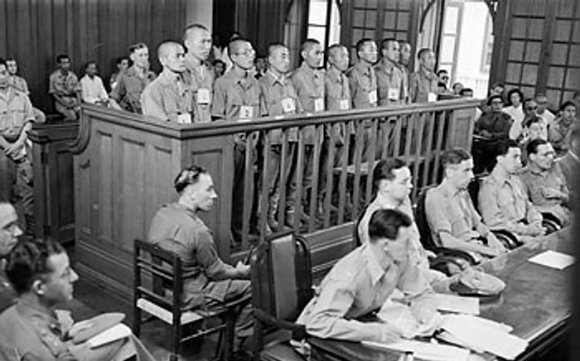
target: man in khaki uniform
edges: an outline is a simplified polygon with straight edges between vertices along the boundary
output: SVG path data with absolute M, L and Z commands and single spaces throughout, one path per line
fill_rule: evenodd
M 418 52 L 419 70 L 411 74 L 409 84 L 410 82 L 410 99 L 412 103 L 429 102 L 437 101 L 438 83 L 438 77 L 434 72 L 435 60 L 435 56 L 434 52 L 427 48 L 423 48 Z
M 71 66 L 70 57 L 65 54 L 57 55 L 57 60 L 59 68 L 50 75 L 49 82 L 49 94 L 54 98 L 56 110 L 60 113 L 65 116 L 66 120 L 70 121 L 74 121 L 78 119 L 78 113 L 80 109 L 80 101 L 79 97 L 80 89 L 80 84 L 77 76 L 70 70 Z

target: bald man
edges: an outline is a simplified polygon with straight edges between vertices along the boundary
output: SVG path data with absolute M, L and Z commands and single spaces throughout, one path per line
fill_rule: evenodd
M 240 37 L 230 42 L 228 49 L 228 54 L 234 66 L 226 74 L 216 80 L 214 87 L 214 95 L 212 103 L 212 118 L 219 120 L 243 122 L 250 121 L 260 116 L 260 95 L 259 84 L 251 72 L 254 68 L 255 52 L 250 42 Z M 248 144 L 254 150 L 256 142 L 248 140 L 242 135 L 235 135 L 234 140 L 234 185 L 232 201 L 232 232 L 234 240 L 238 244 L 242 240 L 243 206 L 244 202 L 253 199 L 253 189 L 250 189 L 250 194 L 244 194 L 245 151 Z
M 144 115 L 151 116 L 164 120 L 184 124 L 188 124 L 192 123 L 193 116 L 191 88 L 184 82 L 182 75 L 185 70 L 185 52 L 183 46 L 175 42 L 169 41 L 161 44 L 158 49 L 158 57 L 163 69 L 160 75 L 156 79 L 146 86 L 142 94 L 141 102 Z
M 183 74 L 186 82 L 190 88 L 193 95 L 194 123 L 205 123 L 211 121 L 211 103 L 213 95 L 214 75 L 214 69 L 208 61 L 209 54 L 212 48 L 212 38 L 210 32 L 205 26 L 198 24 L 194 24 L 187 27 L 184 34 L 184 44 L 187 50 L 185 61 L 186 69 Z
M 436 101 L 436 96 L 438 89 L 438 77 L 434 72 L 435 63 L 436 61 L 434 52 L 427 48 L 423 48 L 418 52 L 419 70 L 411 74 L 409 84 L 410 82 L 410 100 L 414 103 Z
M 5 258 L 17 242 L 19 236 L 23 234 L 22 230 L 18 226 L 18 220 L 16 212 L 13 206 L 9 203 L 0 200 L 0 313 L 11 305 L 16 298 L 16 293 L 9 282 L 4 272 L 5 266 Z

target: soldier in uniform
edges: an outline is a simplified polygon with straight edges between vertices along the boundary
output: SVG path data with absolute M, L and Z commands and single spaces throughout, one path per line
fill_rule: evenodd
M 77 76 L 70 70 L 71 66 L 70 57 L 65 54 L 57 55 L 58 68 L 50 75 L 49 82 L 49 94 L 54 98 L 56 110 L 60 113 L 65 116 L 66 120 L 70 121 L 74 121 L 78 119 L 78 113 L 80 109 L 80 100 L 79 96 L 80 90 L 80 84 Z

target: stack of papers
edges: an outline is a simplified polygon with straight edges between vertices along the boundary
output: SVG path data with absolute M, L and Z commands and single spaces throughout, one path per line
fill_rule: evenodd
M 108 329 L 93 337 L 87 341 L 89 347 L 94 348 L 116 341 L 131 336 L 132 332 L 130 328 L 124 324 L 121 323 Z
M 475 316 L 461 315 L 446 315 L 441 322 L 441 327 L 445 332 L 438 337 L 448 342 L 471 349 L 477 352 L 481 352 L 485 351 L 508 360 L 513 360 L 527 348 L 529 342 L 509 333 L 514 329 L 510 326 Z
M 403 340 L 398 342 L 388 344 L 375 342 L 361 342 L 365 345 L 377 348 L 402 352 L 412 352 L 414 356 L 422 360 L 437 361 L 467 361 L 470 353 L 470 351 L 465 349 L 453 346 L 409 340 Z
M 435 307 L 440 311 L 475 315 L 479 315 L 480 309 L 479 298 L 471 297 L 465 297 L 447 294 L 436 294 L 432 297 L 434 298 Z
M 562 253 L 554 251 L 549 250 L 539 254 L 529 259 L 530 262 L 545 266 L 556 269 L 561 270 L 571 265 L 575 262 L 575 257 Z

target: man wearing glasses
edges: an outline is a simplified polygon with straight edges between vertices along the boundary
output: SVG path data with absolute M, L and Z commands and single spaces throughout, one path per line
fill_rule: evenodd
M 214 87 L 214 93 L 212 105 L 212 118 L 219 120 L 243 122 L 250 121 L 260 116 L 260 91 L 258 82 L 251 73 L 254 67 L 255 52 L 250 42 L 241 38 L 231 41 L 228 47 L 228 53 L 234 66 L 223 76 L 216 80 Z M 254 153 L 255 141 L 251 139 L 246 139 L 246 134 L 236 134 L 234 138 L 234 181 L 232 203 L 232 232 L 234 240 L 238 244 L 242 242 L 243 206 L 245 201 L 253 198 L 251 189 L 249 194 L 244 194 L 245 153 L 248 145 Z

